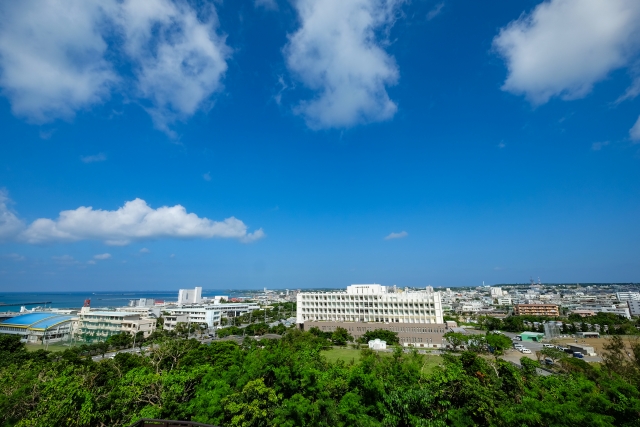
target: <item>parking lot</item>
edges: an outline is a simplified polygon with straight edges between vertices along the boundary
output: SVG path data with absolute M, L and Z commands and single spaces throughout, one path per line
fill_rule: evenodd
M 518 343 L 531 350 L 531 354 L 524 354 L 514 349 L 506 353 L 504 359 L 513 361 L 518 360 L 524 356 L 532 359 L 533 360 L 538 360 L 534 352 L 542 350 L 544 343 L 531 341 L 514 341 L 514 343 Z M 596 347 L 597 356 L 584 356 L 583 360 L 587 362 L 601 362 L 602 360 L 598 348 Z M 555 340 L 553 341 L 558 341 L 558 345 L 567 346 L 572 343 L 575 343 L 575 339 L 564 338 Z M 507 332 L 503 333 L 513 340 L 519 334 Z M 585 342 L 579 340 L 581 344 L 591 345 L 588 339 Z

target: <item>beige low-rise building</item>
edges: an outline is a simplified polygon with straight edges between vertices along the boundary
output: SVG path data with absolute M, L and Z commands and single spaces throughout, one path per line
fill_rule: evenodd
M 545 316 L 554 317 L 559 317 L 559 312 L 558 305 L 552 304 L 515 304 L 514 307 L 514 314 L 517 315 Z
M 338 327 L 345 328 L 349 333 L 356 340 L 363 336 L 366 332 L 382 329 L 397 333 L 401 345 L 406 347 L 427 348 L 441 348 L 447 345 L 442 335 L 452 330 L 445 324 L 410 324 L 367 322 L 342 322 L 320 321 L 306 321 L 303 328 L 306 330 L 316 327 L 324 332 L 334 332 Z
M 139 313 L 119 311 L 91 311 L 89 307 L 85 305 L 77 316 L 77 322 L 74 329 L 74 334 L 77 339 L 81 341 L 91 342 L 96 341 L 103 341 L 110 337 L 125 332 L 134 335 L 141 331 L 145 338 L 155 331 L 156 325 L 156 318 L 144 316 Z

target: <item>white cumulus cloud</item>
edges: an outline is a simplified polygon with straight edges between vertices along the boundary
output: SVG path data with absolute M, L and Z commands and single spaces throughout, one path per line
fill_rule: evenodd
M 100 240 L 109 245 L 126 245 L 134 241 L 163 238 L 236 238 L 243 242 L 250 242 L 266 236 L 261 228 L 250 234 L 248 228 L 241 220 L 231 217 L 219 222 L 199 217 L 193 213 L 187 213 L 186 209 L 180 205 L 161 207 L 153 210 L 144 200 L 136 199 L 125 203 L 123 207 L 112 211 L 81 207 L 74 210 L 61 211 L 57 219 L 40 218 L 34 221 L 20 235 L 21 240 L 34 244 L 56 242 L 70 242 L 84 240 Z
M 23 0 L 0 2 L 0 85 L 5 96 L 9 98 L 14 114 L 36 122 L 45 122 L 61 118 L 70 119 L 79 110 L 104 101 L 116 89 L 126 98 L 140 101 L 152 117 L 157 127 L 171 134 L 169 127 L 173 122 L 187 118 L 198 110 L 209 108 L 208 100 L 213 93 L 222 89 L 221 81 L 227 68 L 226 61 L 231 52 L 223 35 L 219 34 L 217 15 L 213 4 L 199 4 L 197 10 L 184 0 L 106 0 L 99 2 L 80 0 Z
M 182 119 L 195 113 L 211 94 L 222 89 L 221 80 L 227 68 L 226 61 L 232 51 L 226 44 L 226 38 L 216 32 L 218 25 L 218 19 L 213 5 L 199 11 L 201 16 L 185 2 L 165 0 L 125 0 L 119 13 L 119 22 L 125 33 L 125 50 L 134 63 L 137 91 L 141 97 L 152 101 L 152 105 L 148 110 L 158 128 L 168 131 L 168 125 L 177 120 Z
M 564 99 L 575 99 L 588 95 L 595 83 L 605 78 L 612 70 L 631 66 L 640 46 L 640 0 L 548 0 L 540 4 L 530 13 L 524 14 L 501 29 L 493 42 L 494 48 L 507 62 L 508 74 L 502 90 L 524 95 L 534 104 L 543 104 L 552 97 L 559 96 Z
M 396 233 L 397 232 L 393 232 L 388 235 L 383 239 L 387 240 L 398 239 L 403 238 L 408 236 L 408 234 L 406 231 L 403 231 Z
M 398 107 L 389 97 L 386 88 L 398 82 L 399 72 L 395 59 L 384 50 L 384 35 L 394 23 L 397 11 L 403 0 L 353 0 L 349 1 L 335 0 L 296 0 L 294 4 L 299 16 L 300 28 L 290 36 L 284 52 L 287 67 L 294 77 L 317 94 L 313 99 L 302 101 L 294 111 L 303 116 L 308 126 L 314 129 L 329 128 L 347 128 L 358 124 L 387 120 L 393 117 Z
M 102 102 L 109 95 L 111 86 L 118 80 L 112 66 L 104 57 L 108 45 L 100 34 L 105 22 L 104 10 L 99 4 L 108 5 L 109 1 L 95 2 L 80 0 L 56 1 L 21 0 L 0 2 L 0 84 L 3 94 L 9 98 L 13 113 L 36 122 L 45 122 L 59 118 L 71 119 L 77 110 Z

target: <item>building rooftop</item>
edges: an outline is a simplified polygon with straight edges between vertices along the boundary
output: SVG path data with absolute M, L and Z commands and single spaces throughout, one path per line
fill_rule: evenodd
M 134 312 L 112 311 L 92 311 L 83 313 L 81 313 L 87 315 L 108 316 L 124 316 L 122 317 L 139 316 L 140 314 L 141 313 Z
M 40 313 L 33 313 L 25 314 L 11 318 L 0 323 L 5 326 L 29 327 L 33 329 L 45 329 L 62 322 L 70 320 L 74 318 L 74 316 L 69 316 L 48 312 L 42 312 Z
M 46 319 L 31 325 L 30 328 L 31 329 L 45 330 L 60 323 L 73 320 L 76 316 L 61 315 L 63 316 L 58 316 Z

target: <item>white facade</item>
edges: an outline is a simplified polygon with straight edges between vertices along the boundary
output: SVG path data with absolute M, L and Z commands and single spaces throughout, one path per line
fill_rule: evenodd
M 183 314 L 188 315 L 188 322 L 201 324 L 206 323 L 211 328 L 220 324 L 221 317 L 225 316 L 234 317 L 259 309 L 259 305 L 255 303 L 225 303 L 223 304 L 208 304 L 186 305 L 175 307 L 165 307 L 164 310 L 172 315 L 178 315 Z
M 636 300 L 628 300 L 627 302 L 629 311 L 631 316 L 640 316 L 640 301 Z
M 502 297 L 503 293 L 502 289 L 499 287 L 491 287 L 490 290 L 490 294 L 492 298 L 495 298 Z
M 189 314 L 174 314 L 172 315 L 168 315 L 164 316 L 164 324 L 163 328 L 168 331 L 173 331 L 178 323 L 189 323 Z
M 640 301 L 640 293 L 636 292 L 617 292 L 616 295 L 618 301 L 626 301 L 631 300 L 636 301 Z
M 498 305 L 506 306 L 507 305 L 512 305 L 512 299 L 509 297 L 499 297 L 501 298 L 497 298 Z
M 179 289 L 178 302 L 179 305 L 186 304 L 197 304 L 201 303 L 202 299 L 202 287 L 197 287 L 193 289 Z
M 436 292 L 419 291 L 398 293 L 390 292 L 388 287 L 375 284 L 368 285 L 349 285 L 346 292 L 302 292 L 297 295 L 297 323 L 302 324 L 306 321 L 363 322 L 406 323 L 443 323 L 443 318 L 440 294 Z
M 138 332 L 143 332 L 145 338 L 149 336 L 155 329 L 156 323 L 156 319 L 145 316 L 135 312 L 113 311 L 91 311 L 88 307 L 84 307 L 78 315 L 78 319 L 75 331 L 76 336 L 81 340 L 90 342 L 96 340 L 104 340 L 110 336 L 124 332 L 134 335 Z
M 164 309 L 173 316 L 185 315 L 187 322 L 199 324 L 207 324 L 210 328 L 220 324 L 221 313 L 220 306 L 208 305 L 204 305 L 202 306 L 194 306 L 184 307 L 168 308 Z
M 580 309 L 591 310 L 597 313 L 600 312 L 605 313 L 609 313 L 619 315 L 630 319 L 631 317 L 629 306 L 627 304 L 616 307 L 616 305 L 607 306 L 587 305 L 583 305 Z
M 387 346 L 386 345 L 386 341 L 383 341 L 379 339 L 375 339 L 368 342 L 368 345 L 370 349 L 375 350 L 386 350 Z
M 142 315 L 155 317 L 156 318 L 160 317 L 161 313 L 161 307 L 137 306 L 133 307 L 123 307 L 118 310 L 120 311 L 138 313 Z

